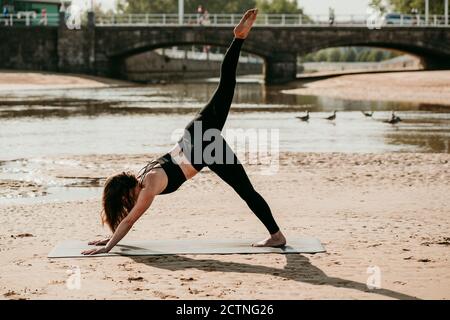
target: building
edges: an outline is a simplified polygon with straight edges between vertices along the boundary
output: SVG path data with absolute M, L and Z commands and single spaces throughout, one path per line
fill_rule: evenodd
M 71 0 L 0 0 L 2 11 L 2 17 L 6 19 L 5 14 L 14 15 L 14 24 L 28 24 L 36 25 L 40 24 L 49 25 L 58 25 L 58 14 L 62 8 L 63 11 L 70 4 Z

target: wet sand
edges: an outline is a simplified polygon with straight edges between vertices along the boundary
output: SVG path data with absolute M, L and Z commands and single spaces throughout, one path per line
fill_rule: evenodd
M 450 215 L 448 192 L 450 177 L 450 154 L 407 154 L 281 153 L 279 174 L 270 176 L 260 174 L 261 166 L 245 165 L 255 187 L 268 201 L 277 220 L 289 239 L 302 235 L 320 237 L 328 253 L 312 255 L 194 255 L 131 258 L 120 257 L 47 260 L 46 255 L 57 242 L 66 239 L 93 240 L 108 233 L 99 223 L 100 200 L 95 199 L 24 205 L 0 205 L 0 298 L 7 299 L 105 299 L 128 298 L 151 299 L 242 299 L 246 298 L 267 299 L 450 299 L 449 231 Z M 206 170 L 182 186 L 178 192 L 156 198 L 152 207 L 136 224 L 126 239 L 211 239 L 224 238 L 257 239 L 265 236 L 265 229 L 234 192 L 213 174 Z M 148 155 L 93 155 L 50 158 L 46 170 L 55 175 L 101 179 L 113 173 L 130 168 L 135 170 L 148 159 Z M 378 266 L 381 273 L 381 289 L 369 290 L 366 286 L 369 266 Z M 70 270 L 77 266 L 81 273 L 81 289 L 69 290 L 66 284 Z M 37 185 L 21 186 L 13 181 L 2 181 L 2 187 L 36 190 Z
M 317 95 L 352 100 L 394 101 L 444 105 L 450 106 L 450 71 L 413 71 L 409 72 L 392 72 L 372 74 L 347 75 L 306 83 L 300 88 L 285 90 L 281 91 L 286 94 L 309 95 Z
M 369 74 L 344 75 L 327 79 L 304 83 L 300 88 L 281 90 L 286 94 L 327 96 L 346 100 L 387 101 L 409 102 L 450 106 L 450 71 L 409 71 L 405 72 L 392 72 Z M 125 81 L 85 75 L 30 72 L 16 72 L 0 70 L 0 90 L 58 89 L 69 88 L 92 88 L 122 85 L 133 85 L 133 83 Z

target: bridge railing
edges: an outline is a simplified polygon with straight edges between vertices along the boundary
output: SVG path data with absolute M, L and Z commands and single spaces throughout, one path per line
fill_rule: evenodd
M 142 14 L 121 14 L 95 15 L 95 25 L 100 26 L 133 26 L 140 25 L 144 26 L 159 25 L 196 25 L 229 26 L 235 25 L 241 18 L 242 14 L 210 14 L 206 15 L 194 14 L 185 14 L 181 20 L 177 14 L 158 14 L 144 13 Z M 278 14 L 259 14 L 255 23 L 256 25 L 265 26 L 321 26 L 325 27 L 330 26 L 367 26 L 368 19 L 368 15 L 337 15 L 332 18 L 326 15 Z M 430 15 L 427 20 L 425 15 L 387 15 L 371 23 L 380 26 L 427 27 L 450 27 L 449 21 L 442 15 Z M 54 26 L 58 25 L 60 18 L 59 14 L 48 14 L 44 15 L 31 11 L 4 15 L 0 15 L 0 27 L 5 26 L 41 26 L 43 25 Z
M 118 25 L 122 26 L 133 25 L 198 25 L 229 26 L 234 25 L 240 21 L 242 14 L 210 14 L 206 15 L 196 14 L 185 14 L 182 19 L 176 14 L 144 14 L 124 14 L 102 15 L 96 15 L 95 22 L 97 26 L 113 26 Z M 337 15 L 331 18 L 327 15 L 315 15 L 311 16 L 299 14 L 259 14 L 257 19 L 254 25 L 269 26 L 367 26 L 369 15 Z M 449 21 L 442 15 L 430 15 L 427 20 L 425 15 L 402 15 L 398 15 L 381 17 L 374 23 L 380 26 L 398 26 L 411 27 L 418 26 L 422 27 L 426 26 L 435 27 L 437 26 L 444 27 L 449 27 Z
M 2 15 L 0 17 L 0 27 L 5 26 L 57 26 L 59 23 L 59 13 L 50 14 L 52 13 L 42 15 L 33 11 L 25 11 L 17 13 Z

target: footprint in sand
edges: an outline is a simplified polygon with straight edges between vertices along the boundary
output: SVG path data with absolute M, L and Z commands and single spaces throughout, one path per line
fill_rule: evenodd
M 126 279 L 130 282 L 135 281 L 144 281 L 144 278 L 142 277 L 128 277 L 128 279 Z
M 22 234 L 12 235 L 11 234 L 11 238 L 15 239 L 18 238 L 33 237 L 34 237 L 34 235 L 30 233 L 20 233 Z

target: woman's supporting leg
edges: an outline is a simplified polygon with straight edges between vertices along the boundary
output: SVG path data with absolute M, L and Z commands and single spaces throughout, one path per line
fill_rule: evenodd
M 229 159 L 233 158 L 233 163 L 225 162 L 220 164 L 214 163 L 207 166 L 224 181 L 233 188 L 265 226 L 271 235 L 278 232 L 279 228 L 274 219 L 269 206 L 262 196 L 255 190 L 246 173 L 244 168 L 224 139 L 223 138 L 224 150 L 228 154 L 224 155 L 224 159 Z

